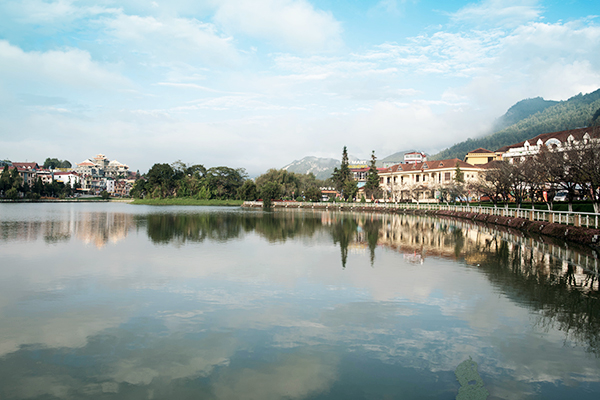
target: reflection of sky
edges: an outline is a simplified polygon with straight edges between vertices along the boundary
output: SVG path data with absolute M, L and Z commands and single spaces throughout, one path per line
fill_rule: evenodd
M 501 398 L 525 398 L 536 393 L 544 398 L 595 398 L 600 389 L 600 362 L 577 344 L 565 339 L 564 333 L 536 324 L 539 315 L 517 304 L 493 286 L 477 269 L 449 260 L 428 257 L 422 265 L 410 264 L 399 253 L 378 248 L 373 267 L 367 254 L 352 254 L 344 270 L 340 267 L 339 252 L 327 234 L 273 243 L 252 232 L 228 242 L 187 243 L 179 247 L 151 244 L 144 230 L 133 230 L 121 240 L 99 249 L 75 238 L 56 243 L 13 241 L 0 247 L 0 398 L 29 398 L 46 395 L 61 398 L 100 397 L 118 394 L 123 398 L 183 398 L 191 393 L 197 398 L 233 399 L 238 398 L 276 399 L 285 398 L 400 398 L 399 392 L 414 397 L 453 398 L 459 388 L 452 371 L 469 356 L 479 363 L 481 374 L 491 395 Z

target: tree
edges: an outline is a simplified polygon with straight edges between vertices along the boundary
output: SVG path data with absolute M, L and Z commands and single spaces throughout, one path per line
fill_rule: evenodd
M 207 170 L 206 175 L 206 184 L 208 189 L 219 199 L 231 199 L 236 197 L 239 189 L 247 178 L 247 173 L 243 168 L 235 169 L 228 167 L 222 166 L 220 167 L 214 167 Z
M 305 198 L 309 201 L 314 202 L 318 202 L 322 200 L 322 194 L 320 189 L 316 186 L 312 186 L 305 190 Z
M 462 201 L 464 194 L 464 174 L 460 168 L 459 162 L 457 160 L 455 167 L 454 184 L 449 186 L 449 194 L 454 201 L 457 197 Z
M 108 200 L 110 196 L 110 193 L 105 190 L 103 190 L 100 194 L 101 198 L 105 200 Z
M 344 145 L 341 164 L 339 169 L 335 168 L 331 178 L 337 190 L 342 193 L 342 194 L 346 200 L 351 197 L 348 193 L 343 193 L 347 185 L 349 189 L 353 187 L 347 183 L 353 180 L 352 174 L 349 168 L 347 149 Z
M 346 181 L 342 191 L 343 196 L 346 201 L 355 197 L 358 192 L 358 187 L 357 182 L 353 179 L 349 179 L 351 180 Z
M 349 169 L 349 165 L 346 146 L 344 146 L 343 151 L 342 157 L 342 161 L 339 170 L 337 167 L 335 168 L 331 178 L 335 186 L 338 191 L 342 191 L 345 183 L 352 176 Z
M 281 185 L 275 182 L 270 181 L 265 183 L 262 188 L 260 194 L 261 199 L 262 197 L 263 203 L 263 208 L 271 208 L 272 200 L 280 198 L 282 193 L 282 189 Z
M 47 169 L 66 168 L 71 168 L 72 164 L 67 160 L 60 160 L 56 158 L 47 158 L 42 166 Z
M 247 179 L 242 185 L 239 190 L 238 195 L 239 200 L 252 201 L 257 200 L 258 194 L 257 186 L 253 180 Z
M 165 163 L 161 164 L 158 163 L 153 165 L 147 174 L 148 184 L 153 198 L 154 197 L 163 198 L 172 195 L 175 187 L 175 179 L 176 173 L 170 165 Z
M 374 151 L 372 151 L 370 166 L 367 175 L 366 183 L 364 187 L 365 192 L 367 197 L 372 198 L 374 197 L 377 198 L 379 197 L 380 180 L 377 169 L 376 164 L 377 159 L 375 155 Z

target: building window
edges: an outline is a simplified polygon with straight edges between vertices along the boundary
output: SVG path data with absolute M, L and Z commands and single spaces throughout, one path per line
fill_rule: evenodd
M 446 172 L 444 176 L 444 180 L 446 181 L 450 181 L 451 179 L 451 174 L 450 172 Z
M 418 175 L 415 176 L 416 182 L 419 182 L 420 176 Z

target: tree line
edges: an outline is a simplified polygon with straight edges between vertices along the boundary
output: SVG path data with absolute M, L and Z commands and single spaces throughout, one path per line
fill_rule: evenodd
M 186 197 L 201 200 L 209 200 L 213 199 L 226 200 L 236 199 L 240 200 L 251 201 L 262 199 L 267 202 L 279 199 L 316 201 L 322 200 L 320 187 L 327 183 L 315 178 L 314 174 L 300 174 L 281 169 L 272 169 L 252 180 L 243 168 L 236 169 L 224 166 L 208 168 L 201 164 L 188 164 L 178 161 L 171 164 L 154 164 L 142 178 L 135 183 L 130 193 L 132 197 L 141 198 L 153 198 Z

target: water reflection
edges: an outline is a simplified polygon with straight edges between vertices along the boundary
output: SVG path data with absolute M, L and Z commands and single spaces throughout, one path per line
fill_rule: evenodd
M 108 207 L 104 212 L 75 210 L 56 217 L 28 218 L 16 215 L 0 220 L 0 398 L 205 398 L 209 399 L 394 398 L 454 398 L 460 389 L 453 370 L 471 355 L 489 392 L 497 398 L 560 397 L 594 398 L 600 391 L 600 319 L 596 253 L 528 238 L 514 232 L 438 218 L 392 215 L 286 211 L 271 213 L 222 209 L 140 208 L 116 212 Z
M 84 212 L 75 214 L 68 214 L 66 218 L 43 220 L 32 220 L 0 221 L 0 241 L 35 241 L 41 238 L 47 243 L 68 242 L 73 236 L 85 243 L 92 244 L 98 248 L 102 248 L 109 242 L 115 243 L 125 238 L 130 230 L 135 227 L 134 215 L 128 213 L 102 212 Z

